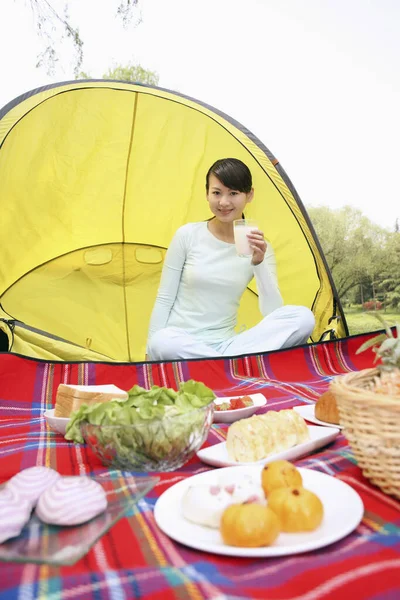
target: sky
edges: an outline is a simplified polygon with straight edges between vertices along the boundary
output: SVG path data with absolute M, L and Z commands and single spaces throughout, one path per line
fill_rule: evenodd
M 393 231 L 396 219 L 400 217 L 399 167 L 400 111 L 400 2 L 394 0 L 219 0 L 141 0 L 132 24 L 125 29 L 115 15 L 119 0 L 69 0 L 70 20 L 78 27 L 84 42 L 83 71 L 97 78 L 116 65 L 138 64 L 159 74 L 159 86 L 193 97 L 233 117 L 259 138 L 279 160 L 306 206 L 327 206 L 335 210 L 347 204 L 358 209 L 374 223 Z M 58 67 L 52 77 L 36 66 L 38 53 L 42 50 L 30 9 L 30 0 L 2 0 L 0 6 L 2 33 L 0 40 L 0 107 L 25 92 L 45 84 L 74 79 L 72 54 L 66 41 L 61 43 Z M 61 0 L 51 0 L 60 8 L 66 3 Z

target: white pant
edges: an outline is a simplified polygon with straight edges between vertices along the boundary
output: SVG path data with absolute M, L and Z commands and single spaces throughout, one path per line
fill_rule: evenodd
M 217 344 L 208 344 L 198 340 L 183 329 L 175 327 L 167 327 L 158 331 L 151 337 L 148 347 L 148 353 L 150 360 L 169 360 L 199 358 L 208 358 L 224 356 L 234 356 L 255 353 L 261 353 L 306 343 L 312 332 L 315 325 L 315 320 L 312 311 L 305 307 L 288 305 L 277 309 L 263 319 L 255 326 L 224 341 Z

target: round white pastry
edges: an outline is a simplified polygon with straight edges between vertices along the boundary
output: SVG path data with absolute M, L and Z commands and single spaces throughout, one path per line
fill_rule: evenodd
M 42 493 L 57 480 L 61 477 L 58 472 L 51 468 L 40 466 L 34 466 L 23 470 L 14 476 L 6 483 L 6 487 L 15 491 L 22 497 L 30 502 L 32 507 L 34 507 Z
M 105 510 L 107 506 L 107 500 L 105 492 L 101 485 L 88 477 L 80 476 L 73 476 L 69 477 L 61 477 L 50 487 L 45 490 L 40 497 L 36 507 L 36 514 L 45 523 L 56 525 L 78 525 L 91 519 Z
M 196 485 L 188 488 L 182 499 L 182 503 L 181 507 L 183 516 L 188 520 L 197 524 L 215 528 L 219 527 L 222 514 L 227 507 L 232 503 L 232 495 L 219 485 Z
M 10 538 L 18 536 L 22 530 L 24 526 L 29 520 L 31 512 L 31 503 L 26 499 L 20 496 L 16 490 L 9 488 L 6 486 L 0 490 L 0 543 L 1 543 Z
M 250 474 L 243 474 L 238 480 L 232 481 L 232 473 L 225 473 L 224 475 L 220 475 L 218 483 L 229 493 L 231 493 L 232 503 L 255 502 L 266 504 L 264 493 L 260 482 L 256 481 Z

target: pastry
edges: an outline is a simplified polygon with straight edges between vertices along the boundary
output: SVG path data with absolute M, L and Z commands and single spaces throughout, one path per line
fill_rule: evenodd
M 18 536 L 27 522 L 29 521 L 32 507 L 30 502 L 26 499 L 19 495 L 18 490 L 5 486 L 0 491 L 0 544 L 8 539 Z
M 275 449 L 274 453 L 278 453 L 305 441 L 309 440 L 309 432 L 306 424 L 303 418 L 297 413 L 290 409 L 284 409 L 278 412 L 274 411 L 271 411 L 259 416 L 268 423 L 270 427 L 273 431 L 273 435 L 275 440 Z
M 214 485 L 197 485 L 189 487 L 183 497 L 181 507 L 183 516 L 188 520 L 199 525 L 215 528 L 219 528 L 221 517 L 223 512 L 229 505 L 246 501 L 257 501 L 265 504 L 265 499 L 263 491 L 260 484 L 247 475 L 245 475 L 236 481 L 232 479 L 232 472 L 224 476 L 220 477 Z
M 124 399 L 128 399 L 128 393 L 114 385 L 72 385 L 60 384 L 57 390 L 54 415 L 56 417 L 70 417 L 71 413 L 79 409 L 82 404 L 92 405 L 92 404 L 110 401 L 116 398 Z
M 6 484 L 6 488 L 16 491 L 20 496 L 28 501 L 32 508 L 35 506 L 41 494 L 58 479 L 61 477 L 59 473 L 53 469 L 43 466 L 34 466 L 23 470 L 11 478 Z
M 229 426 L 227 436 L 226 445 L 229 458 L 238 462 L 254 462 L 274 453 L 276 448 L 273 430 L 269 428 L 269 424 L 258 416 L 253 416 L 247 419 L 243 419 L 235 422 Z
M 273 490 L 268 497 L 268 506 L 278 517 L 282 532 L 292 533 L 310 531 L 314 530 L 321 524 L 324 512 L 322 503 L 316 494 L 300 486 L 290 488 L 283 487 Z
M 283 417 L 292 422 L 292 426 L 293 426 L 296 433 L 296 441 L 294 445 L 302 443 L 308 441 L 310 437 L 308 428 L 306 423 L 304 419 L 295 411 L 291 409 L 285 409 L 278 412 L 279 416 Z
M 273 511 L 267 507 L 256 503 L 243 503 L 230 505 L 223 513 L 221 518 L 220 531 L 223 541 L 227 545 L 243 547 L 259 547 L 271 545 L 279 535 L 280 529 L 279 520 Z
M 255 415 L 249 418 L 237 421 L 231 425 L 228 430 L 226 445 L 230 459 L 240 462 L 255 462 L 288 449 L 309 439 L 309 431 L 303 418 L 292 410 L 283 410 L 278 412 L 270 411 L 262 415 Z
M 338 409 L 336 399 L 332 392 L 328 389 L 317 401 L 315 405 L 315 417 L 319 420 L 334 424 L 339 424 L 340 422 Z
M 181 507 L 183 516 L 188 520 L 199 525 L 214 528 L 218 528 L 220 523 L 221 516 L 223 512 L 232 502 L 231 494 L 222 487 L 218 485 L 196 485 L 188 488 L 182 499 L 182 503 Z
M 269 453 L 279 453 L 296 444 L 297 440 L 297 431 L 294 422 L 290 421 L 284 414 L 284 410 L 279 412 L 270 410 L 266 413 L 258 417 L 264 421 L 267 426 L 268 424 L 272 437 L 274 451 Z
M 274 490 L 283 487 L 293 487 L 302 486 L 302 476 L 296 467 L 288 461 L 284 460 L 278 460 L 265 465 L 262 471 L 261 478 L 262 487 L 265 495 L 268 499 L 269 494 Z
M 105 510 L 107 506 L 107 500 L 105 492 L 103 488 L 100 484 L 89 478 L 84 476 L 72 476 L 70 477 L 61 477 L 51 486 L 46 489 L 41 495 L 36 507 L 36 514 L 43 522 L 54 525 L 78 525 L 91 519 Z
M 243 474 L 238 478 L 233 479 L 232 472 L 227 472 L 219 476 L 218 482 L 231 495 L 232 503 L 240 503 L 248 501 L 257 501 L 265 504 L 265 498 L 263 490 L 259 480 L 255 480 L 250 474 Z

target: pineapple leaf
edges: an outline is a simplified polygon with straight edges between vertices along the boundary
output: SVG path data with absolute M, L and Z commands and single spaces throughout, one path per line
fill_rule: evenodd
M 371 347 L 376 345 L 380 342 L 387 339 L 387 338 L 386 334 L 379 334 L 379 335 L 366 341 L 357 349 L 356 354 L 358 354 L 366 350 Z
M 394 350 L 399 344 L 397 339 L 395 338 L 386 338 L 381 344 L 379 349 L 378 350 L 378 354 L 383 354 L 386 352 L 390 352 Z
M 391 328 L 381 315 L 375 314 L 376 317 L 385 328 L 386 333 L 382 333 L 368 340 L 357 349 L 356 354 L 362 352 L 371 347 L 375 355 L 374 363 L 380 360 L 380 364 L 377 368 L 381 371 L 390 371 L 397 368 L 400 368 L 400 324 L 396 324 L 396 336 L 393 335 Z
M 387 336 L 387 337 L 391 338 L 395 337 L 393 335 L 390 327 L 384 318 L 378 313 L 377 312 L 374 316 L 378 319 L 385 329 Z

